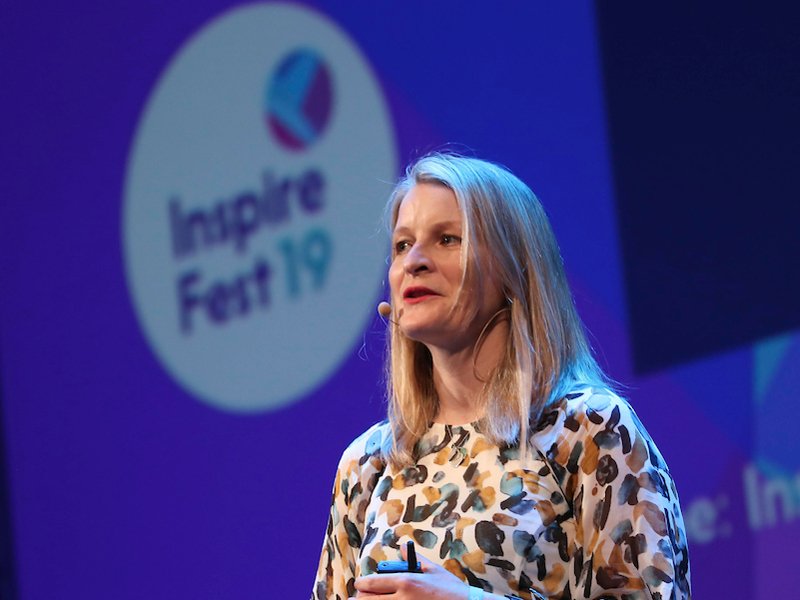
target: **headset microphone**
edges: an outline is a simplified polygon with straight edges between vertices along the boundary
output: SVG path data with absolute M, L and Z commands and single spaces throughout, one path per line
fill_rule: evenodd
M 385 318 L 390 317 L 392 313 L 392 309 L 391 305 L 387 302 L 383 301 L 378 304 L 377 308 L 378 314 Z

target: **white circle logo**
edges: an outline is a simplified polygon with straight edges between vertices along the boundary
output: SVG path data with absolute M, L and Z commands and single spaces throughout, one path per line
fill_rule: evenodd
M 131 149 L 124 192 L 123 239 L 128 284 L 140 324 L 154 352 L 171 376 L 193 395 L 219 408 L 241 412 L 268 410 L 302 398 L 327 380 L 352 350 L 373 313 L 385 267 L 386 238 L 379 225 L 383 202 L 396 175 L 395 141 L 382 93 L 364 57 L 341 29 L 319 14 L 293 4 L 248 5 L 225 13 L 198 32 L 177 52 L 150 96 Z

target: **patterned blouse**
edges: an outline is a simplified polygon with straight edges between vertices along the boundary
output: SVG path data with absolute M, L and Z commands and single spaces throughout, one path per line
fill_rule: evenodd
M 418 444 L 418 463 L 397 472 L 381 460 L 381 441 L 391 432 L 386 422 L 375 425 L 355 440 L 343 454 L 336 476 L 330 517 L 311 599 L 344 600 L 355 595 L 354 579 L 375 572 L 379 560 L 400 560 L 399 545 L 413 538 L 419 554 L 441 565 L 472 586 L 500 594 L 514 593 L 528 600 L 531 587 L 549 599 L 638 599 L 679 600 L 691 598 L 686 536 L 675 486 L 664 460 L 629 404 L 607 390 L 587 389 L 568 395 L 545 412 L 533 433 L 534 454 L 524 466 L 517 447 L 493 445 L 474 423 L 462 426 L 433 424 Z

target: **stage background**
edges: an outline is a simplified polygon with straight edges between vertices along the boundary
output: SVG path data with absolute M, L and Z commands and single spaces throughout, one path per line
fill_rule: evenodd
M 607 3 L 465 5 L 457 2 L 244 4 L 206 0 L 191 3 L 27 3 L 11 0 L 2 8 L 0 65 L 4 83 L 0 197 L 1 598 L 18 600 L 180 598 L 307 598 L 316 572 L 336 463 L 345 445 L 384 414 L 382 360 L 385 328 L 373 309 L 385 294 L 381 209 L 391 184 L 411 158 L 444 147 L 503 163 L 532 186 L 551 215 L 581 314 L 603 365 L 620 382 L 664 454 L 677 481 L 688 529 L 696 597 L 742 599 L 790 597 L 800 582 L 790 544 L 800 533 L 800 450 L 795 432 L 800 359 L 798 269 L 798 19 L 794 10 L 681 7 L 635 8 Z

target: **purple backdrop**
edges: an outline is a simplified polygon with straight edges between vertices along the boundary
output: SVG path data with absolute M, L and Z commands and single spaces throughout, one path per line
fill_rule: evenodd
M 150 2 L 66 4 L 11 1 L 0 23 L 5 88 L 0 217 L 0 335 L 3 415 L 14 566 L 19 599 L 89 598 L 303 598 L 309 595 L 322 540 L 335 465 L 347 442 L 383 415 L 382 370 L 383 324 L 366 311 L 367 326 L 333 374 L 310 392 L 275 410 L 233 412 L 212 407 L 185 390 L 165 369 L 141 328 L 126 277 L 122 234 L 124 186 L 131 148 L 148 99 L 171 60 L 188 39 L 238 4 L 203 0 L 188 6 Z M 550 6 L 501 5 L 484 12 L 454 3 L 320 3 L 290 5 L 310 10 L 346 34 L 368 63 L 388 106 L 397 159 L 395 176 L 409 159 L 445 143 L 507 165 L 534 188 L 551 215 L 581 311 L 597 351 L 612 376 L 628 385 L 629 397 L 662 450 L 677 480 L 690 530 L 694 588 L 699 598 L 772 598 L 790 593 L 798 582 L 790 566 L 789 540 L 799 531 L 798 447 L 792 428 L 800 337 L 788 334 L 644 376 L 634 375 L 618 237 L 595 17 L 591 3 Z M 369 302 L 383 297 L 383 282 L 375 280 Z M 350 149 L 343 142 L 338 160 L 347 164 Z

